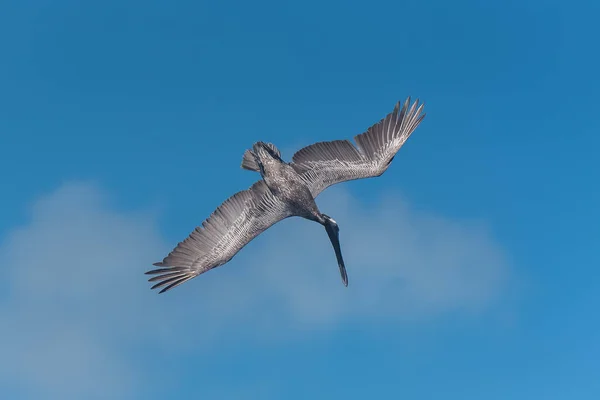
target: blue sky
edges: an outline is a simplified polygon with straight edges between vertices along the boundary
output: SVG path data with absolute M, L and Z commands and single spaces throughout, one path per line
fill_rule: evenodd
M 600 397 L 599 294 L 599 138 L 598 105 L 600 59 L 596 53 L 598 3 L 593 1 L 435 2 L 281 2 L 91 1 L 15 1 L 0 8 L 0 166 L 3 190 L 0 199 L 0 256 L 4 261 L 0 308 L 3 335 L 0 386 L 10 399 L 123 398 L 299 399 L 317 398 L 594 399 Z M 258 140 L 275 142 L 288 160 L 296 149 L 316 141 L 350 138 L 377 121 L 408 95 L 424 100 L 427 116 L 382 178 L 340 184 L 319 196 L 319 208 L 339 222 L 350 282 L 348 289 L 341 284 L 333 255 L 321 227 L 299 219 L 287 220 L 262 235 L 228 263 L 162 296 L 150 291 L 142 272 L 165 255 L 228 196 L 249 186 L 259 176 L 239 168 L 243 151 Z

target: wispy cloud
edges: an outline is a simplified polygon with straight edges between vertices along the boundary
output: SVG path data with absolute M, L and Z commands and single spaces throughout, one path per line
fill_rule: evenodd
M 352 322 L 358 319 L 381 319 L 385 321 L 430 318 L 447 311 L 479 312 L 495 301 L 508 277 L 508 269 L 502 249 L 492 238 L 485 225 L 472 221 L 453 220 L 432 214 L 412 210 L 399 194 L 390 194 L 372 208 L 361 204 L 342 188 L 331 188 L 318 199 L 321 210 L 334 217 L 339 224 L 343 251 L 351 284 L 347 289 L 342 285 L 334 254 L 324 229 L 317 224 L 299 219 L 290 219 L 276 225 L 253 242 L 228 265 L 199 277 L 205 282 L 189 284 L 200 286 L 192 296 L 199 298 L 205 297 L 207 288 L 221 294 L 230 292 L 230 301 L 239 301 L 233 308 L 243 306 L 259 312 L 265 318 L 304 327 L 329 326 L 338 322 Z
M 3 243 L 0 249 L 8 295 L 0 304 L 0 318 L 3 322 L 3 341 L 0 345 L 3 361 L 0 365 L 0 378 L 5 384 L 28 391 L 33 398 L 64 398 L 126 398 L 131 392 L 135 374 L 124 355 L 139 332 L 149 327 L 141 293 L 147 289 L 134 281 L 133 275 L 140 277 L 139 268 L 148 263 L 156 249 L 164 246 L 150 215 L 131 215 L 112 211 L 103 193 L 93 186 L 72 183 L 35 202 L 28 225 L 14 230 Z M 147 330 L 147 337 L 155 337 L 154 330 Z
M 142 273 L 176 243 L 167 244 L 158 231 L 153 214 L 115 211 L 103 191 L 92 185 L 76 183 L 66 185 L 35 203 L 28 224 L 14 230 L 0 246 L 0 255 L 5 265 L 5 295 L 0 301 L 0 318 L 6 327 L 0 350 L 4 357 L 0 367 L 0 382 L 35 397 L 39 392 L 50 398 L 132 398 L 145 378 L 138 353 L 150 350 L 155 358 L 180 350 L 201 347 L 224 333 L 298 340 L 293 331 L 335 329 L 336 323 L 380 321 L 387 322 L 431 318 L 448 311 L 480 312 L 495 301 L 501 293 L 508 271 L 503 252 L 484 227 L 477 224 L 414 211 L 399 195 L 390 195 L 374 207 L 365 207 L 341 188 L 331 188 L 319 198 L 320 207 L 340 223 L 343 250 L 350 278 L 348 289 L 341 284 L 335 258 L 324 230 L 319 225 L 299 219 L 289 219 L 273 227 L 249 245 L 227 265 L 207 273 L 162 296 L 150 291 Z M 227 329 L 244 325 L 243 331 Z

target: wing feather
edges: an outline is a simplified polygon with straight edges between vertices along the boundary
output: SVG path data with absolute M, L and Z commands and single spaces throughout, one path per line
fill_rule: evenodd
M 393 111 L 365 132 L 354 137 L 356 147 L 348 140 L 337 140 L 325 142 L 318 142 L 303 148 L 294 154 L 291 165 L 296 171 L 302 175 L 314 197 L 331 185 L 350 180 L 380 176 L 388 167 L 395 155 L 426 115 L 422 112 L 423 106 L 418 99 L 409 108 L 410 98 L 409 96 L 401 108 L 399 101 L 395 106 Z
M 195 228 L 187 238 L 181 242 L 160 262 L 153 264 L 160 268 L 145 272 L 149 275 L 157 275 L 149 279 L 150 282 L 157 282 L 151 289 L 159 288 L 166 285 L 159 293 L 165 292 L 211 269 L 226 263 L 256 236 L 277 222 L 292 215 L 288 207 L 272 195 L 263 180 L 257 182 L 250 188 L 235 194 L 221 204 L 199 227 Z

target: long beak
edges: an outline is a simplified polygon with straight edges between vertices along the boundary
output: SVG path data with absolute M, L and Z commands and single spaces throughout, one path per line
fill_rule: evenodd
M 347 288 L 348 285 L 348 278 L 346 270 L 341 251 L 339 239 L 339 228 L 337 224 L 330 218 L 326 218 L 325 228 L 334 249 L 336 256 L 341 276 L 343 283 Z

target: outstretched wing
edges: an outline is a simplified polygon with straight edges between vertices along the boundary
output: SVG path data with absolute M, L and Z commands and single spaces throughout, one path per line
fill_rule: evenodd
M 237 193 L 224 202 L 198 227 L 183 241 L 178 244 L 162 261 L 154 264 L 160 268 L 145 273 L 156 276 L 148 280 L 152 282 L 158 281 L 151 289 L 164 287 L 159 293 L 167 291 L 211 269 L 227 263 L 238 252 L 255 237 L 274 224 L 292 215 L 288 207 L 271 194 L 265 182 L 261 180 L 255 183 L 251 188 Z
M 398 102 L 393 111 L 365 132 L 354 137 L 357 148 L 348 140 L 339 140 L 315 143 L 301 149 L 293 155 L 291 166 L 302 175 L 314 197 L 331 185 L 350 180 L 380 176 L 389 166 L 395 155 L 426 115 L 421 113 L 424 105 L 418 105 L 418 98 L 409 109 L 410 97 L 408 97 L 401 109 Z

